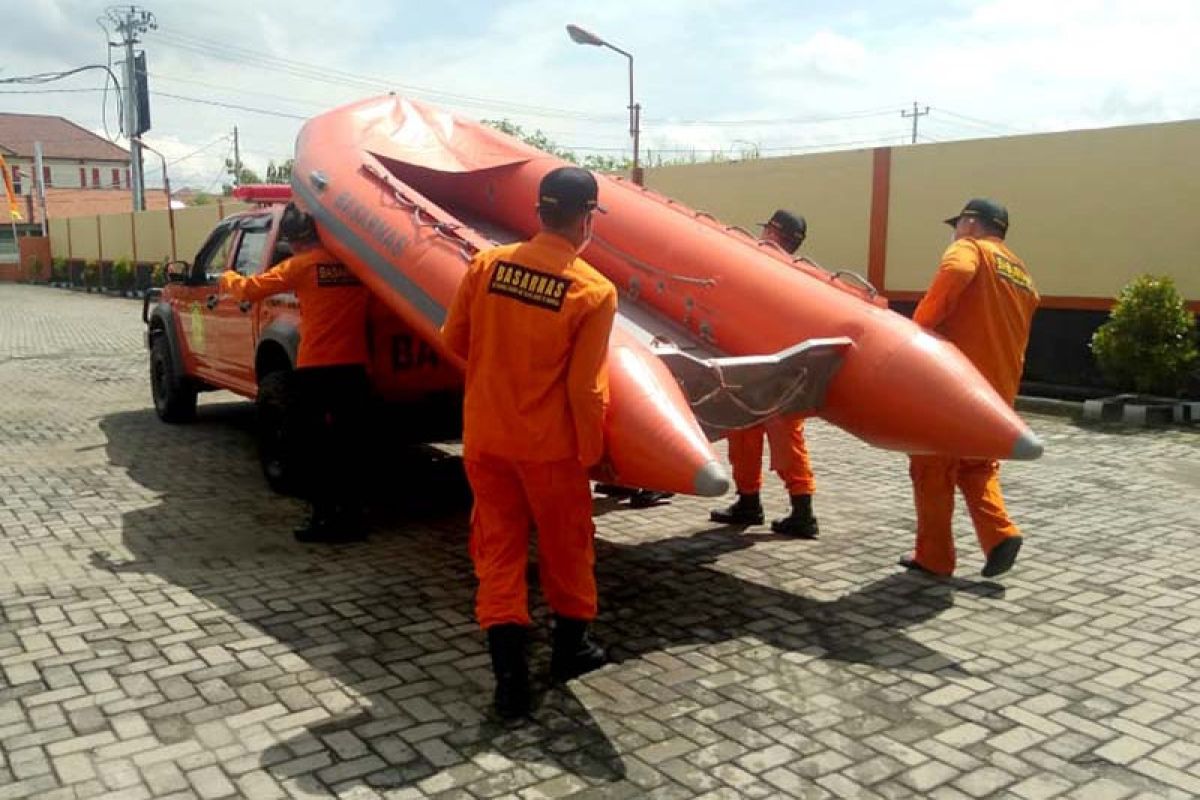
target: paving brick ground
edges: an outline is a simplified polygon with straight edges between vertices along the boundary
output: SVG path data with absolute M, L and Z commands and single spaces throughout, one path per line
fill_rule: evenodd
M 1057 417 L 1031 419 L 1049 446 L 1041 462 L 1006 466 L 1006 493 L 1029 539 L 1016 570 L 996 583 L 977 577 L 981 558 L 961 517 L 961 578 L 939 582 L 901 573 L 893 564 L 910 544 L 912 513 L 903 458 L 868 448 L 818 421 L 810 426 L 823 537 L 817 542 L 787 541 L 757 530 L 741 534 L 707 524 L 708 503 L 688 498 L 644 512 L 597 500 L 603 636 L 622 660 L 563 689 L 539 684 L 539 709 L 531 722 L 503 727 L 487 717 L 490 681 L 483 640 L 470 618 L 472 586 L 463 509 L 431 501 L 448 471 L 399 457 L 387 465 L 388 501 L 372 509 L 373 534 L 366 544 L 333 549 L 297 545 L 289 535 L 302 510 L 296 501 L 269 493 L 256 470 L 250 405 L 224 394 L 207 397 L 195 424 L 166 427 L 151 412 L 137 303 L 52 290 L 0 285 L 0 798 L 579 797 L 1118 798 L 1190 798 L 1200 795 L 1200 434 L 1087 428 Z M 537 669 L 545 671 L 548 642 L 541 632 L 533 648 Z M 765 497 L 775 513 L 787 504 L 776 481 Z

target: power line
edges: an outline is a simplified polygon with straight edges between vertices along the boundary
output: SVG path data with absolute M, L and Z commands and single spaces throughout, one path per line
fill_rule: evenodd
M 168 161 L 167 164 L 169 166 L 183 162 L 207 150 L 217 144 L 229 140 L 230 136 L 226 134 L 211 142 L 199 148 L 184 156 Z
M 260 114 L 303 121 L 309 119 L 309 117 L 282 112 L 229 103 L 155 91 L 156 96 L 174 99 L 182 101 Z
M 163 41 L 171 46 L 213 59 L 247 64 L 325 83 L 389 91 L 397 89 L 463 106 L 516 111 L 532 115 L 551 116 L 593 121 L 616 121 L 618 117 L 509 101 L 498 102 L 494 99 L 462 94 L 396 82 L 372 76 L 367 76 L 329 67 L 316 67 L 308 63 L 266 55 L 255 50 L 164 30 Z
M 94 88 L 62 89 L 39 89 L 17 90 L 0 90 L 0 94 L 47 94 L 70 93 L 90 93 L 101 92 L 105 90 L 102 86 Z

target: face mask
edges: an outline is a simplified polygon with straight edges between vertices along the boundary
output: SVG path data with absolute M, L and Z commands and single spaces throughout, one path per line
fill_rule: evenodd
M 576 248 L 576 253 L 582 253 L 588 246 L 591 242 L 593 237 L 593 218 L 590 213 L 584 220 L 584 237 L 582 241 Z

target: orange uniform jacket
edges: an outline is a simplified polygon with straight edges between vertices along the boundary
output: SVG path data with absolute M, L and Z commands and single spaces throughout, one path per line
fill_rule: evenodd
M 301 328 L 297 367 L 307 367 L 364 364 L 368 361 L 365 316 L 369 293 L 352 272 L 321 246 L 317 245 L 298 253 L 261 274 L 248 279 L 230 270 L 221 277 L 220 290 L 232 294 L 242 300 L 257 301 L 271 295 L 292 291 L 296 294 L 301 310 Z
M 568 240 L 550 233 L 539 233 L 529 242 L 499 247 L 477 254 L 458 290 L 442 330 L 447 347 L 467 361 L 464 413 L 464 458 L 492 455 L 515 461 L 548 462 L 576 458 L 587 468 L 603 457 L 603 423 L 607 402 L 607 347 L 617 303 L 615 287 L 577 255 Z
M 1012 403 L 1018 393 L 1032 316 L 1040 300 L 1034 283 L 1023 263 L 996 237 L 978 239 L 964 238 L 956 241 L 944 252 L 937 276 L 914 312 L 914 321 L 941 334 L 957 346 L 1007 402 Z

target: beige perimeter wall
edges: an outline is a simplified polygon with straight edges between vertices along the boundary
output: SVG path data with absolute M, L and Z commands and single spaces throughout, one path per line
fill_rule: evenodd
M 170 218 L 166 210 L 51 219 L 49 229 L 52 257 L 83 260 L 114 261 L 123 258 L 144 262 L 159 263 L 171 257 Z M 190 262 L 217 222 L 224 216 L 251 208 L 248 204 L 230 202 L 174 210 L 177 258 Z
M 1200 303 L 1200 120 L 892 148 L 886 219 L 871 219 L 874 150 L 649 169 L 646 184 L 687 204 L 707 210 L 728 222 L 750 227 L 776 207 L 786 207 L 807 217 L 810 235 L 802 251 L 827 267 L 868 272 L 868 246 L 873 226 L 887 225 L 882 289 L 895 296 L 924 290 L 952 233 L 941 221 L 957 212 L 969 196 L 990 196 L 1008 205 L 1011 217 L 1010 246 L 1027 261 L 1043 296 L 1065 308 L 1113 297 L 1126 282 L 1144 271 L 1173 276 L 1186 300 Z
M 859 150 L 806 156 L 750 160 L 744 162 L 663 167 L 647 171 L 646 186 L 697 209 L 708 211 L 725 222 L 741 226 L 757 235 L 760 226 L 776 208 L 787 208 L 803 215 L 808 223 L 808 237 L 801 252 L 823 265 L 847 268 L 866 274 L 872 168 L 872 151 Z

